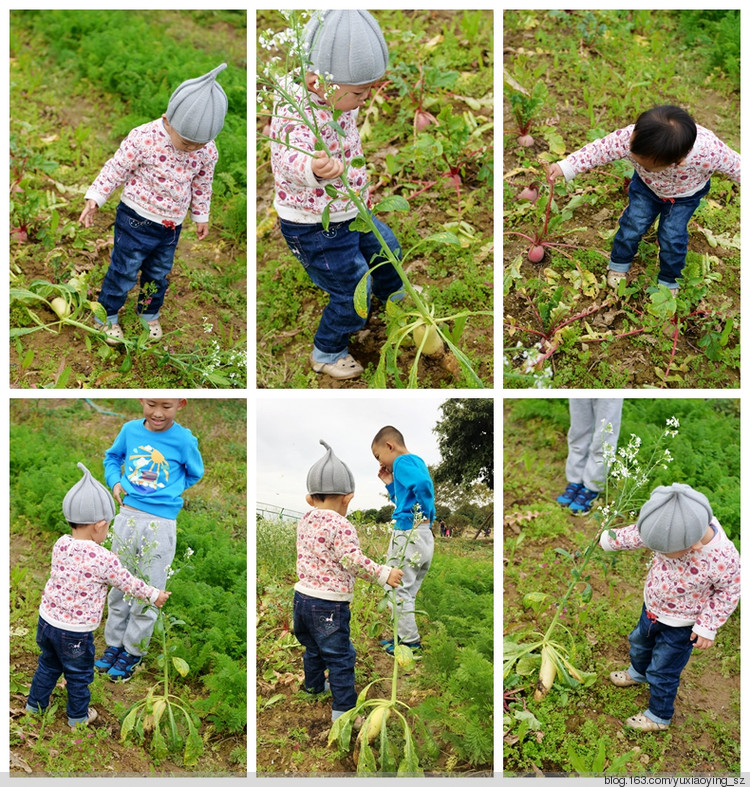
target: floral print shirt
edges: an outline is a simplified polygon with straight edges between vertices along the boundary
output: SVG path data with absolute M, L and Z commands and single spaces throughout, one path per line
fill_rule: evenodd
M 581 173 L 619 159 L 627 159 L 647 186 L 659 197 L 663 199 L 686 197 L 696 193 L 704 186 L 714 172 L 720 172 L 740 184 L 741 157 L 709 130 L 697 125 L 697 137 L 694 145 L 682 163 L 672 165 L 660 172 L 650 172 L 637 163 L 630 154 L 630 142 L 634 128 L 632 124 L 584 146 L 558 163 L 567 181 Z
M 334 601 L 352 601 L 355 575 L 385 587 L 392 568 L 377 564 L 362 553 L 355 527 L 344 517 L 333 511 L 316 509 L 305 514 L 297 525 L 297 570 L 299 581 L 293 589 L 307 596 Z
M 122 564 L 117 556 L 104 547 L 91 540 L 76 539 L 69 535 L 63 535 L 53 546 L 50 577 L 44 589 L 39 612 L 41 618 L 57 628 L 74 632 L 94 631 L 100 624 L 109 587 L 113 586 L 142 600 L 154 602 L 158 599 L 160 591 L 132 575 Z
M 124 184 L 121 200 L 141 216 L 155 222 L 181 224 L 190 210 L 191 218 L 198 223 L 208 222 L 211 202 L 213 174 L 218 155 L 215 143 L 211 141 L 205 147 L 193 152 L 179 151 L 174 147 L 161 118 L 133 129 L 123 141 L 115 154 L 105 165 L 85 195 L 85 199 L 93 199 L 101 207 L 117 188 Z
M 715 517 L 710 524 L 716 529 L 713 540 L 697 551 L 692 551 L 680 558 L 672 558 L 655 551 L 643 593 L 646 609 L 657 616 L 658 621 L 671 626 L 693 626 L 693 633 L 708 639 L 714 639 L 718 628 L 724 624 L 737 605 L 740 597 L 740 557 L 734 545 L 727 537 Z M 612 531 L 616 534 L 613 540 L 605 530 L 600 539 L 600 544 L 605 551 L 638 549 L 645 546 L 639 535 L 637 524 Z
M 347 199 L 332 199 L 325 191 L 325 186 L 330 183 L 340 191 L 344 188 L 341 178 L 320 181 L 312 172 L 312 156 L 298 150 L 314 152 L 316 140 L 315 134 L 300 121 L 300 115 L 289 105 L 279 101 L 275 109 L 275 116 L 271 122 L 270 136 L 274 139 L 283 139 L 293 148 L 277 142 L 271 142 L 271 162 L 275 183 L 275 195 L 274 206 L 280 218 L 294 223 L 309 224 L 320 223 L 324 208 L 330 203 L 330 222 L 342 222 L 357 217 L 357 208 Z M 345 133 L 343 137 L 327 124 L 333 121 L 333 111 L 323 104 L 312 108 L 302 85 L 286 85 L 294 91 L 296 101 L 305 106 L 307 118 L 316 117 L 321 136 L 332 156 L 348 161 L 363 154 L 361 139 L 356 124 L 358 110 L 343 112 L 336 121 Z M 348 184 L 369 204 L 366 167 L 348 167 Z M 313 101 L 318 102 L 316 94 L 310 94 Z

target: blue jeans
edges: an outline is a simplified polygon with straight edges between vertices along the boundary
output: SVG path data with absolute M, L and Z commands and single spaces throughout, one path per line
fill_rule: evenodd
M 291 251 L 300 262 L 315 285 L 329 293 L 329 301 L 324 310 L 314 340 L 314 360 L 325 363 L 332 363 L 348 354 L 349 337 L 364 327 L 366 320 L 356 313 L 353 298 L 356 287 L 369 268 L 387 259 L 381 254 L 381 245 L 374 234 L 348 230 L 352 220 L 328 225 L 328 230 L 324 230 L 322 224 L 300 224 L 281 219 L 280 223 L 281 231 Z M 367 303 L 369 307 L 371 293 L 383 302 L 401 289 L 402 281 L 395 269 L 389 262 L 375 269 L 368 279 Z M 392 252 L 400 258 L 401 250 L 395 234 L 374 216 L 373 221 Z
M 640 682 L 648 682 L 650 689 L 649 707 L 645 714 L 648 718 L 658 723 L 669 724 L 674 714 L 674 702 L 680 681 L 680 676 L 692 653 L 693 644 L 690 638 L 692 631 L 692 625 L 673 627 L 648 618 L 647 612 L 644 604 L 639 622 L 629 636 L 631 665 L 627 672 L 632 678 Z
M 108 324 L 117 323 L 119 310 L 124 304 L 128 293 L 136 284 L 140 272 L 140 290 L 136 311 L 147 321 L 157 320 L 168 284 L 167 276 L 172 270 L 176 248 L 182 225 L 170 228 L 142 217 L 122 202 L 117 207 L 114 237 L 114 244 L 109 267 L 104 279 L 98 301 L 106 310 Z M 148 284 L 148 293 L 143 292 Z
M 689 235 L 687 229 L 688 222 L 699 205 L 702 197 L 710 190 L 710 179 L 698 193 L 687 197 L 662 200 L 642 180 L 635 171 L 629 187 L 629 203 L 620 219 L 618 231 L 614 239 L 610 258 L 609 269 L 626 274 L 636 254 L 642 237 L 659 216 L 658 235 L 660 268 L 657 282 L 673 289 L 678 289 L 677 279 L 681 276 L 688 248 Z
M 94 665 L 95 653 L 93 632 L 78 633 L 63 630 L 49 624 L 39 617 L 36 641 L 41 651 L 27 700 L 27 709 L 37 712 L 44 711 L 48 707 L 51 694 L 61 675 L 65 676 L 67 692 L 67 714 L 70 725 L 88 720 L 90 696 L 89 685 L 94 681 Z
M 341 712 L 351 709 L 356 705 L 355 675 L 354 671 L 356 652 L 350 641 L 350 612 L 349 603 L 319 599 L 295 592 L 294 596 L 293 617 L 294 634 L 300 643 L 306 648 L 303 660 L 305 679 L 305 689 L 313 693 L 322 692 L 325 686 L 325 670 L 328 669 L 328 679 L 332 695 L 332 710 Z

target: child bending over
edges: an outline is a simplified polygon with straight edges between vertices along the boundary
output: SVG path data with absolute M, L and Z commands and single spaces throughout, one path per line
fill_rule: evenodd
M 644 589 L 644 602 L 639 622 L 629 636 L 631 665 L 627 670 L 612 672 L 609 679 L 620 688 L 648 682 L 650 689 L 649 709 L 627 719 L 626 725 L 636 730 L 657 731 L 667 730 L 674 713 L 674 703 L 682 672 L 695 648 L 702 650 L 711 647 L 719 627 L 724 624 L 740 599 L 740 562 L 738 552 L 713 515 L 708 498 L 688 485 L 676 483 L 668 487 L 657 487 L 643 506 L 636 524 L 616 530 L 614 539 L 604 530 L 600 542 L 605 551 L 645 548 L 655 551 Z
M 406 448 L 403 434 L 393 426 L 384 426 L 374 437 L 371 447 L 372 452 L 379 465 L 378 477 L 385 483 L 390 499 L 396 504 L 393 516 L 393 532 L 388 554 L 388 562 L 393 565 L 398 559 L 403 561 L 404 579 L 396 594 L 398 609 L 398 644 L 391 640 L 381 641 L 387 653 L 393 656 L 395 644 L 407 645 L 414 650 L 420 649 L 421 641 L 414 612 L 416 596 L 431 564 L 434 550 L 434 537 L 432 531 L 432 523 L 435 517 L 434 492 L 433 483 L 425 462 Z
M 315 13 L 304 31 L 310 64 L 303 84 L 291 85 L 297 103 L 307 107 L 307 115 L 315 115 L 321 138 L 331 155 L 319 149 L 317 137 L 300 119 L 297 109 L 282 101 L 276 106 L 269 136 L 281 142 L 271 142 L 271 160 L 275 183 L 275 208 L 279 216 L 282 234 L 295 257 L 301 262 L 313 283 L 330 295 L 315 335 L 310 361 L 313 370 L 341 380 L 360 376 L 364 368 L 349 353 L 349 337 L 364 327 L 366 320 L 356 313 L 353 302 L 355 288 L 370 267 L 374 267 L 367 286 L 382 303 L 395 294 L 395 299 L 404 298 L 401 279 L 392 264 L 387 263 L 375 234 L 349 230 L 359 211 L 346 197 L 331 198 L 324 189 L 330 184 L 342 194 L 345 165 L 364 153 L 356 123 L 359 109 L 364 106 L 374 84 L 384 75 L 388 60 L 387 46 L 376 20 L 365 10 L 332 10 Z M 346 168 L 347 184 L 369 205 L 365 163 Z M 374 223 L 393 254 L 400 256 L 400 247 L 392 231 L 373 216 Z M 328 207 L 331 223 L 324 229 L 321 214 Z M 335 120 L 345 136 L 340 136 L 330 124 Z M 323 75 L 332 90 L 327 93 L 319 75 Z
M 642 237 L 658 217 L 659 223 L 657 234 L 660 267 L 657 281 L 672 290 L 678 290 L 688 248 L 688 222 L 710 188 L 710 177 L 715 172 L 720 172 L 740 184 L 741 157 L 710 131 L 698 125 L 684 109 L 670 105 L 655 107 L 641 114 L 635 123 L 588 144 L 550 167 L 548 177 L 552 181 L 563 175 L 567 182 L 579 174 L 618 159 L 627 159 L 635 168 L 628 192 L 629 202 L 620 219 L 618 231 L 613 242 L 607 278 L 608 287 L 616 289 L 629 271 Z
M 336 457 L 331 448 L 322 440 L 326 455 L 311 467 L 307 477 L 307 501 L 314 509 L 303 516 L 297 527 L 297 569 L 299 580 L 295 585 L 293 623 L 295 636 L 306 649 L 303 657 L 304 675 L 304 691 L 314 695 L 330 689 L 332 696 L 332 721 L 356 705 L 355 674 L 354 670 L 356 653 L 350 639 L 350 603 L 353 597 L 354 580 L 357 576 L 382 586 L 397 587 L 403 575 L 401 570 L 373 562 L 362 553 L 355 528 L 345 517 L 354 492 L 354 478 L 348 467 Z

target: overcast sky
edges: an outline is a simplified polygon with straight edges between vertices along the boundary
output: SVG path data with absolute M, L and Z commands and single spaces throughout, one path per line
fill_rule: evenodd
M 300 398 L 256 398 L 256 442 L 257 448 L 256 475 L 256 501 L 302 512 L 309 510 L 305 501 L 307 473 L 310 467 L 324 455 L 325 449 L 318 442 L 323 438 L 333 449 L 335 454 L 349 466 L 355 478 L 355 494 L 349 510 L 380 508 L 387 503 L 384 486 L 377 476 L 378 465 L 370 450 L 372 439 L 381 426 L 393 425 L 403 433 L 408 450 L 418 455 L 430 466 L 440 462 L 436 436 L 432 430 L 442 415 L 438 406 L 449 397 L 437 393 L 434 397 L 406 398 L 398 399 L 392 395 L 387 398 L 321 398 L 308 392 Z

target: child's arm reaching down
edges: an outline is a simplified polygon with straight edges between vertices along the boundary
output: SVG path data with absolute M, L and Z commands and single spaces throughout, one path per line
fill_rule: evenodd
M 400 569 L 378 564 L 369 559 L 361 550 L 355 528 L 347 522 L 346 525 L 341 526 L 334 541 L 334 552 L 337 559 L 346 571 L 355 576 L 365 579 L 370 582 L 385 586 L 397 587 L 400 583 L 403 573 Z
M 172 593 L 148 585 L 147 583 L 131 574 L 122 564 L 117 556 L 109 552 L 104 565 L 103 578 L 109 585 L 117 588 L 124 593 L 149 602 L 161 608 Z

